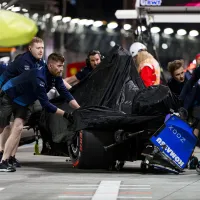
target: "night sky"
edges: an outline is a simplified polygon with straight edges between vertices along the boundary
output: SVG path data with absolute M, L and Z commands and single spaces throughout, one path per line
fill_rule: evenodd
M 81 0 L 77 0 L 75 5 L 73 5 L 69 2 L 68 1 L 67 8 L 67 15 L 72 17 L 87 18 L 93 18 L 97 20 L 114 20 L 115 18 L 114 14 L 117 9 L 122 9 L 123 7 L 123 0 Z M 62 7 L 62 0 L 58 0 L 60 1 L 61 9 Z M 89 12 L 85 10 L 90 9 L 90 12 Z M 83 6 L 83 4 L 85 8 L 82 8 Z M 97 11 L 95 10 L 98 10 L 98 13 L 96 13 Z

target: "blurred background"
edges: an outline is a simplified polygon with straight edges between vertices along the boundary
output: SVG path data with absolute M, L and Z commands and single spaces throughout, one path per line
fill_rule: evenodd
M 129 50 L 130 45 L 135 41 L 140 41 L 148 46 L 149 51 L 153 53 L 153 45 L 155 45 L 161 66 L 166 69 L 167 63 L 175 59 L 184 59 L 186 67 L 194 60 L 196 54 L 200 52 L 200 43 L 199 39 L 200 23 L 153 23 L 147 27 L 146 20 L 124 19 L 118 20 L 115 15 L 116 10 L 129 9 L 135 9 L 135 0 L 100 0 L 96 1 L 92 0 L 8 0 L 0 0 L 0 9 L 4 9 L 23 14 L 26 17 L 33 19 L 36 23 L 38 27 L 38 31 L 37 36 L 43 38 L 45 43 L 45 59 L 51 53 L 55 51 L 64 54 L 66 61 L 66 66 L 73 63 L 84 62 L 88 52 L 93 49 L 99 50 L 102 54 L 106 56 L 111 48 L 118 44 Z M 7 61 L 8 57 L 12 60 L 16 55 L 26 50 L 26 45 L 9 47 L 0 47 L 0 61 Z M 195 1 L 189 0 L 156 0 L 153 2 L 162 3 L 162 6 L 191 6 L 200 7 L 200 0 Z M 152 0 L 141 0 L 140 3 L 147 4 Z M 0 24 L 0 33 L 3 31 Z

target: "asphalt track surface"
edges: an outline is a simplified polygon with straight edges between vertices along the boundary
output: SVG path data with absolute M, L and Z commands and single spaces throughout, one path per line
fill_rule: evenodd
M 33 145 L 28 145 L 19 149 L 17 156 L 23 166 L 13 173 L 0 172 L 0 200 L 59 200 L 64 199 L 69 200 L 79 200 L 83 199 L 88 200 L 98 200 L 135 199 L 176 200 L 196 200 L 200 199 L 200 175 L 197 175 L 196 170 L 187 170 L 183 173 L 178 175 L 159 173 L 153 173 L 143 174 L 140 170 L 140 163 L 139 161 L 132 163 L 130 162 L 126 163 L 124 168 L 122 171 L 90 170 L 82 170 L 73 168 L 70 161 L 66 162 L 64 157 L 45 156 L 39 155 L 33 155 Z M 198 148 L 195 154 L 200 158 L 200 151 Z

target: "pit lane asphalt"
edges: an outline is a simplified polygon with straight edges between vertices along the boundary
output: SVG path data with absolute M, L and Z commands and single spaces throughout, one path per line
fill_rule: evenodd
M 72 167 L 70 161 L 66 162 L 64 157 L 45 156 L 39 155 L 37 156 L 33 155 L 33 146 L 27 146 L 24 148 L 20 148 L 18 152 L 17 157 L 21 162 L 23 166 L 13 173 L 0 172 L 0 200 L 57 200 L 64 199 L 79 200 L 83 199 L 88 200 L 99 200 L 130 199 L 177 200 L 195 200 L 200 199 L 200 175 L 197 175 L 196 170 L 187 170 L 182 174 L 178 175 L 170 174 L 142 174 L 139 169 L 140 163 L 139 161 L 133 163 L 127 162 L 123 170 L 119 172 L 115 171 L 97 170 L 80 170 Z M 200 151 L 198 148 L 195 153 L 200 159 Z

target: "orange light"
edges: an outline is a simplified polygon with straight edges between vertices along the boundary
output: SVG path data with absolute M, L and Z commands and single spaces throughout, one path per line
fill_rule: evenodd
M 77 72 L 77 68 L 71 68 L 70 70 L 70 74 L 73 75 L 75 75 Z
M 9 52 L 15 52 L 16 50 L 16 48 L 10 47 L 12 48 L 7 47 L 9 48 L 5 47 L 0 47 L 0 52 L 4 52 L 2 53 Z

